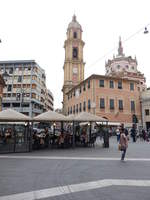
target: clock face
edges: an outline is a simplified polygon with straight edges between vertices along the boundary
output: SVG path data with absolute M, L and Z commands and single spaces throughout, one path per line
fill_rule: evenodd
M 73 70 L 73 74 L 77 74 L 78 72 L 78 71 L 77 67 L 74 67 Z

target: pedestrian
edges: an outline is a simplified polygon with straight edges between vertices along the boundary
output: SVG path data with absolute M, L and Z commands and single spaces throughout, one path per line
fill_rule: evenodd
M 119 127 L 116 129 L 117 140 L 118 144 L 120 140 L 120 132 Z
M 128 147 L 128 140 L 126 135 L 125 134 L 124 129 L 121 129 L 120 132 L 120 150 L 122 151 L 121 160 L 121 161 L 125 161 L 124 160 L 126 154 L 126 151 Z
M 131 130 L 131 135 L 133 139 L 133 142 L 136 142 L 136 133 L 137 135 L 135 125 L 134 123 Z
M 47 126 L 45 129 L 45 136 L 44 140 L 45 148 L 48 148 L 49 146 L 49 134 Z

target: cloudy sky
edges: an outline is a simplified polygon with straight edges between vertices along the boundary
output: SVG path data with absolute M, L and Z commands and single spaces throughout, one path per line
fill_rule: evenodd
M 84 52 L 84 61 L 86 62 L 85 71 L 85 78 L 94 73 L 101 74 L 105 74 L 105 60 L 113 58 L 113 54 L 117 54 L 119 36 L 123 37 L 122 38 L 125 55 L 134 57 L 136 55 L 138 62 L 138 69 L 145 74 L 147 81 L 147 85 L 150 86 L 150 34 L 143 34 L 144 28 L 146 25 L 150 30 L 150 11 L 149 0 L 89 0 L 0 0 L 0 37 L 2 41 L 0 45 L 0 60 L 11 60 L 34 59 L 46 72 L 47 82 L 47 86 L 53 93 L 55 101 L 54 104 L 56 108 L 61 108 L 62 96 L 63 75 L 64 53 L 63 45 L 66 38 L 66 33 L 67 27 L 72 18 L 73 14 L 75 13 L 77 17 L 77 21 L 82 25 L 83 33 L 83 39 L 85 43 Z

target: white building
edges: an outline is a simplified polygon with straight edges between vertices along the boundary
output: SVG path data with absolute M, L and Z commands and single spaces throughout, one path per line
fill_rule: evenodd
M 132 78 L 134 80 L 138 80 L 139 82 L 139 91 L 142 91 L 146 89 L 146 80 L 143 74 L 139 71 L 138 70 L 137 65 L 138 65 L 136 57 L 134 58 L 133 58 L 130 56 L 125 56 L 125 54 L 123 52 L 123 48 L 121 38 L 119 40 L 118 55 L 115 56 L 114 55 L 112 60 L 109 59 L 105 64 L 106 75 L 111 76 L 117 76 L 127 78 Z
M 12 108 L 22 113 L 31 116 L 29 117 L 33 117 L 49 109 L 53 111 L 53 96 L 51 92 L 47 90 L 46 85 L 46 80 L 45 71 L 33 60 L 19 60 L 15 61 L 0 61 L 0 72 L 5 78 L 6 87 L 4 88 L 3 92 L 2 109 Z

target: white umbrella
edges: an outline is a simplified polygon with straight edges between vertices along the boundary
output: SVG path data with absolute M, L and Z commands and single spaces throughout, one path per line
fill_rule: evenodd
M 33 121 L 40 121 L 44 122 L 45 120 L 45 122 L 56 121 L 67 121 L 67 118 L 65 116 L 54 111 L 48 111 L 46 112 L 41 114 L 33 118 Z
M 11 109 L 7 109 L 0 112 L 0 122 L 20 122 L 31 121 L 31 118 L 30 117 L 16 111 L 16 110 Z
M 71 115 L 67 117 L 68 121 L 72 121 L 85 122 L 107 122 L 108 120 L 102 117 L 89 113 L 85 112 L 81 112 L 80 114 L 76 115 Z

